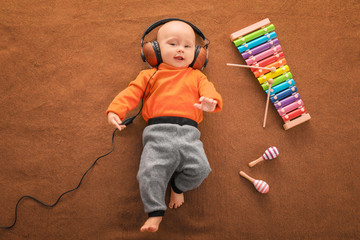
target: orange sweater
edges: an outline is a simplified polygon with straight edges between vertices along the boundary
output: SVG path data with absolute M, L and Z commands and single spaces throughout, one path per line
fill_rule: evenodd
M 157 71 L 150 81 L 146 91 L 142 113 L 143 117 L 146 122 L 151 118 L 163 116 L 172 116 L 189 118 L 199 123 L 202 121 L 203 115 L 202 111 L 192 105 L 197 102 L 201 96 L 209 97 L 217 101 L 218 103 L 214 112 L 222 110 L 222 99 L 219 93 L 215 90 L 214 86 L 201 71 L 190 68 L 175 68 L 162 62 L 159 66 Z M 106 112 L 114 112 L 123 120 L 127 112 L 135 108 L 141 99 L 149 79 L 156 70 L 156 68 L 141 71 L 135 80 L 130 82 L 129 86 L 118 94 L 109 106 Z

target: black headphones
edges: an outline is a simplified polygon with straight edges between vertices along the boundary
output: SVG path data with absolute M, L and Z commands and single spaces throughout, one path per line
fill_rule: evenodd
M 152 67 L 157 67 L 162 61 L 160 47 L 156 40 L 149 42 L 144 42 L 144 37 L 148 34 L 154 29 L 159 26 L 171 21 L 181 21 L 188 24 L 203 40 L 205 44 L 203 47 L 196 45 L 195 49 L 194 60 L 189 66 L 195 69 L 204 69 L 208 62 L 208 46 L 210 42 L 200 30 L 196 26 L 189 22 L 181 19 L 175 18 L 168 18 L 166 19 L 160 20 L 154 23 L 147 28 L 142 37 L 141 42 L 141 56 L 143 61 L 147 63 Z

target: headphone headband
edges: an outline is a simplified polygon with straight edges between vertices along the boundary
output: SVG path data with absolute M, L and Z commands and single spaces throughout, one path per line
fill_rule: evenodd
M 150 33 L 151 31 L 157 27 L 162 25 L 168 22 L 173 21 L 181 21 L 185 23 L 186 23 L 191 26 L 196 33 L 203 39 L 206 44 L 207 47 L 208 43 L 206 43 L 206 39 L 207 40 L 205 36 L 201 31 L 201 30 L 191 23 L 187 21 L 181 19 L 175 18 L 167 18 L 158 21 L 149 26 L 144 33 L 141 41 L 143 47 L 143 41 L 146 35 Z

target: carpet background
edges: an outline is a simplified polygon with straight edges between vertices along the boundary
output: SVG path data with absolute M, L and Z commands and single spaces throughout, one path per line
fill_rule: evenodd
M 360 239 L 359 170 L 359 90 L 359 48 L 360 4 L 357 0 L 289 1 L 274 0 L 270 2 L 261 0 L 245 1 L 150 1 L 137 0 L 129 1 L 0 1 L 0 202 L 0 226 L 11 225 L 14 219 L 14 206 L 21 195 L 32 195 L 47 203 L 54 203 L 61 193 L 76 186 L 82 175 L 95 159 L 111 149 L 111 135 L 114 129 L 106 121 L 105 110 L 117 93 L 128 85 L 146 65 L 140 59 L 140 39 L 146 28 L 155 21 L 169 17 L 178 17 L 189 21 L 199 27 L 210 41 L 210 61 L 204 72 L 223 96 L 224 110 L 215 114 L 206 113 L 199 127 L 204 145 L 213 171 L 200 188 L 185 194 L 185 203 L 180 209 L 168 210 L 157 234 L 140 233 L 139 229 L 146 219 L 140 197 L 136 177 L 142 147 L 141 136 L 145 123 L 140 117 L 123 132 L 116 134 L 114 153 L 100 160 L 93 170 L 88 174 L 79 190 L 64 197 L 55 208 L 49 209 L 29 200 L 21 201 L 17 224 L 10 230 L 0 230 L 0 239 L 257 239 Z M 229 34 L 268 17 L 274 25 L 297 87 L 312 120 L 287 131 L 283 130 L 283 122 L 271 104 L 269 109 L 267 125 L 263 130 L 262 125 L 266 96 L 249 69 L 227 67 L 225 63 L 245 63 L 230 40 Z M 248 181 L 238 176 L 240 170 L 269 183 L 271 191 L 266 195 L 259 194 Z M 246 164 L 262 155 L 268 146 L 277 146 L 280 152 L 278 159 L 262 163 L 251 169 Z M 129 115 L 136 113 L 136 108 Z

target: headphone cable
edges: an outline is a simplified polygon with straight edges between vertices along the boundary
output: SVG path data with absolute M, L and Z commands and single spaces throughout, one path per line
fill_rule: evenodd
M 114 140 L 115 134 L 118 129 L 116 128 L 113 133 L 112 136 L 112 149 L 107 153 L 97 158 L 93 163 L 87 170 L 83 175 L 79 183 L 76 187 L 61 194 L 54 204 L 47 204 L 43 202 L 32 196 L 26 195 L 22 196 L 18 201 L 15 208 L 15 216 L 13 224 L 9 226 L 3 227 L 5 226 L 0 226 L 0 229 L 9 229 L 13 227 L 16 223 L 17 219 L 17 211 L 19 203 L 23 200 L 22 199 L 28 198 L 33 200 L 47 207 L 53 207 L 57 205 L 62 197 L 67 194 L 78 189 L 82 183 L 82 182 L 84 178 L 90 170 L 94 167 L 98 160 L 108 155 L 113 152 L 115 146 L 114 144 Z
M 154 75 L 155 75 L 158 70 L 157 68 L 156 70 L 150 77 L 146 85 L 141 101 L 141 105 L 140 109 L 137 114 L 131 117 L 130 117 L 122 122 L 120 125 L 125 125 L 127 126 L 133 123 L 133 120 L 142 112 L 144 97 L 145 99 L 145 94 L 151 79 L 152 79 Z
M 103 155 L 98 157 L 93 163 L 86 171 L 83 175 L 79 183 L 76 187 L 61 194 L 58 198 L 54 204 L 47 204 L 30 195 L 25 195 L 19 198 L 15 207 L 15 215 L 13 224 L 9 226 L 0 226 L 0 229 L 10 229 L 16 224 L 17 220 L 17 218 L 18 206 L 23 199 L 28 198 L 33 200 L 44 206 L 49 207 L 55 207 L 63 196 L 76 190 L 81 186 L 83 180 L 89 171 L 94 167 L 98 160 L 112 153 L 115 147 L 114 141 L 115 135 L 118 130 L 117 128 L 113 131 L 112 138 L 112 149 L 107 153 Z M 146 91 L 150 81 L 155 74 L 158 70 L 157 68 L 156 70 L 151 76 L 148 81 L 143 94 L 141 101 L 141 105 L 140 109 L 137 114 L 125 120 L 120 124 L 123 125 L 127 125 L 131 124 L 136 117 L 141 113 L 143 106 L 143 102 L 145 95 Z

